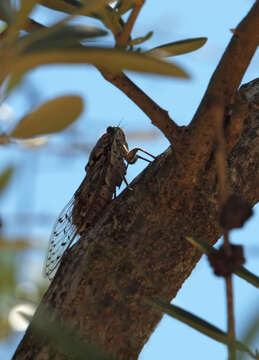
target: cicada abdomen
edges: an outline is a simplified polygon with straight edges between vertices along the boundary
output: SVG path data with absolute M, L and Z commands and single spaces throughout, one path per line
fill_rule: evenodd
M 124 132 L 120 127 L 108 127 L 106 132 L 99 140 L 91 152 L 88 163 L 86 167 L 86 176 L 70 201 L 62 211 L 55 223 L 50 239 L 43 273 L 50 279 L 52 279 L 59 265 L 64 252 L 71 246 L 88 227 L 94 224 L 116 193 L 116 187 L 120 187 L 122 182 L 125 177 L 127 167 L 125 163 L 125 157 L 128 152 L 128 146 Z

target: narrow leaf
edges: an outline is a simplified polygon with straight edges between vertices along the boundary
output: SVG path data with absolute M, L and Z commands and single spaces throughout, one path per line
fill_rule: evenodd
M 149 55 L 161 58 L 179 55 L 186 53 L 188 53 L 196 50 L 203 46 L 206 43 L 207 39 L 206 37 L 202 37 L 200 38 L 192 38 L 180 41 L 165 44 L 152 49 L 146 52 L 145 53 Z
M 57 11 L 65 12 L 66 13 L 76 15 L 84 15 L 89 16 L 93 12 L 97 12 L 108 4 L 110 0 L 90 0 L 84 1 L 68 0 L 64 1 L 58 0 L 39 0 L 38 2 L 42 5 Z M 80 5 L 81 2 L 83 6 Z
M 66 25 L 66 24 L 61 27 L 57 27 L 54 31 L 49 32 L 47 28 L 43 30 L 39 30 L 40 36 L 37 36 L 37 33 L 29 34 L 18 41 L 18 45 L 22 51 L 23 54 L 34 51 L 38 51 L 61 48 L 67 48 L 73 46 L 79 46 L 79 42 L 85 40 L 92 38 L 103 36 L 108 33 L 102 29 L 93 26 L 83 25 Z
M 153 35 L 153 31 L 151 31 L 147 33 L 144 37 L 140 37 L 133 39 L 129 41 L 129 45 L 133 45 L 132 46 L 141 44 L 150 39 Z
M 101 68 L 105 67 L 108 70 L 117 73 L 124 69 L 139 72 L 185 78 L 189 77 L 185 71 L 175 64 L 171 63 L 145 55 L 132 52 L 127 52 L 122 50 L 96 47 L 81 47 L 77 49 L 61 49 L 57 51 L 51 50 L 49 51 L 35 52 L 18 57 L 14 57 L 13 62 L 9 62 L 9 67 L 4 75 L 8 75 L 8 71 L 12 72 L 12 68 L 18 71 L 27 71 L 37 66 L 41 65 L 61 63 L 68 63 L 72 64 L 76 63 L 81 64 L 89 63 Z
M 10 166 L 8 166 L 0 175 L 0 194 L 5 189 L 9 182 L 13 174 L 14 168 Z
M 228 334 L 224 332 L 218 328 L 204 320 L 189 312 L 177 306 L 168 303 L 158 299 L 145 298 L 145 303 L 149 304 L 158 310 L 182 322 L 204 334 L 213 339 L 221 343 L 228 345 L 229 341 Z M 235 346 L 239 351 L 243 351 L 248 353 L 255 358 L 255 356 L 249 349 L 246 345 L 237 340 L 235 342 Z
M 215 340 L 225 344 L 229 343 L 228 342 L 228 338 L 227 334 L 218 328 L 187 311 L 186 311 L 179 307 L 165 302 L 159 299 L 154 299 L 146 298 L 145 301 L 146 302 L 154 307 L 160 311 L 192 327 Z
M 206 242 L 196 238 L 187 236 L 186 239 L 189 242 L 197 248 L 203 253 L 207 255 L 218 252 L 218 250 L 213 247 Z M 251 284 L 258 288 L 259 286 L 259 277 L 252 273 L 242 266 L 239 266 L 234 272 L 235 274 L 241 278 L 242 278 Z
M 81 9 L 83 5 L 81 1 L 79 0 L 64 0 L 66 1 L 60 0 L 39 0 L 39 3 L 44 6 L 54 10 L 63 12 L 71 14 L 72 13 L 76 11 Z
M 51 100 L 45 103 L 21 119 L 15 128 L 10 135 L 12 137 L 21 139 L 33 137 L 39 135 L 58 132 L 62 130 L 74 122 L 81 113 L 83 109 L 83 100 L 78 96 L 72 96 L 62 96 Z

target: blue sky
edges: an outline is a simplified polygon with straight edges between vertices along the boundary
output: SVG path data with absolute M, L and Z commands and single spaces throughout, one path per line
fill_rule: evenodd
M 56 216 L 71 197 L 83 178 L 87 156 L 81 152 L 70 151 L 70 147 L 76 140 L 81 144 L 94 144 L 107 126 L 120 124 L 129 135 L 135 130 L 146 131 L 154 130 L 157 136 L 148 141 L 129 136 L 129 145 L 142 147 L 156 156 L 167 148 L 168 142 L 150 123 L 149 119 L 121 92 L 103 79 L 99 73 L 91 66 L 53 66 L 39 68 L 28 75 L 22 91 L 15 93 L 7 102 L 12 107 L 15 119 L 30 110 L 32 106 L 58 95 L 72 93 L 81 95 L 85 101 L 85 110 L 73 130 L 76 137 L 70 136 L 68 132 L 50 138 L 50 150 L 38 151 L 38 155 L 27 150 L 20 151 L 13 147 L 3 148 L 0 156 L 3 164 L 12 162 L 18 167 L 17 174 L 6 195 L 2 207 L 7 214 L 11 214 L 21 207 L 29 213 L 50 214 L 50 220 L 43 226 L 36 224 L 18 228 L 46 247 L 52 224 Z M 150 48 L 165 43 L 191 37 L 207 36 L 209 40 L 204 47 L 196 52 L 175 58 L 175 62 L 183 66 L 192 76 L 191 80 L 178 80 L 162 77 L 129 73 L 129 77 L 162 107 L 167 110 L 172 118 L 181 126 L 189 123 L 206 89 L 209 80 L 232 35 L 230 29 L 235 28 L 252 5 L 252 1 L 244 0 L 233 0 L 212 2 L 203 0 L 174 2 L 167 0 L 160 2 L 153 0 L 147 0 L 136 25 L 133 36 L 143 36 L 152 29 L 155 35 L 143 46 Z M 226 348 L 171 318 L 165 316 L 139 356 L 141 360 L 169 359 L 176 358 L 223 359 L 227 357 Z M 206 319 L 224 330 L 226 329 L 226 308 L 224 292 L 224 282 L 213 275 L 206 258 L 202 258 L 179 292 L 174 303 Z M 242 336 L 247 323 L 258 309 L 258 292 L 244 281 L 235 278 L 234 282 L 237 335 Z M 257 247 L 259 211 L 259 207 L 255 215 L 242 230 L 233 232 L 233 242 L 245 245 L 247 262 L 246 267 L 250 270 L 258 273 L 258 263 L 259 251 Z M 26 258 L 21 275 L 21 282 L 28 282 L 40 276 L 44 257 L 44 251 L 32 251 Z M 0 343 L 0 357 L 9 360 L 22 334 L 18 333 L 5 343 Z M 34 14 L 34 18 L 49 24 L 55 21 L 60 14 L 45 10 L 39 7 Z M 243 80 L 247 82 L 258 76 L 259 53 L 257 52 Z M 146 165 L 143 161 L 129 168 L 128 179 L 133 179 Z M 111 45 L 111 38 L 104 38 L 103 43 Z M 18 183 L 21 190 L 18 195 L 15 191 Z M 87 23 L 98 25 L 98 23 L 85 19 Z

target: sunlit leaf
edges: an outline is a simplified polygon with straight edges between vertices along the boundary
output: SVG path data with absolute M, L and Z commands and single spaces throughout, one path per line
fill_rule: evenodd
M 249 271 L 244 267 L 242 266 L 238 266 L 234 271 L 235 274 L 241 278 L 242 278 L 251 284 L 258 288 L 259 286 L 259 277 Z M 186 239 L 189 242 L 197 248 L 203 253 L 207 255 L 218 252 L 218 250 L 206 242 L 196 238 L 187 236 Z
M 144 302 L 152 306 L 156 309 L 182 322 L 213 339 L 221 343 L 228 345 L 229 343 L 229 339 L 228 334 L 224 332 L 210 323 L 191 313 L 177 306 L 168 303 L 158 299 L 145 298 Z M 246 345 L 235 339 L 235 347 L 239 350 L 247 353 L 251 356 L 255 358 L 253 353 L 249 349 Z
M 35 67 L 40 65 L 60 63 L 81 64 L 90 63 L 100 68 L 104 68 L 112 72 L 117 73 L 123 70 L 128 70 L 147 73 L 152 73 L 162 75 L 185 78 L 188 78 L 187 73 L 178 66 L 174 64 L 142 54 L 115 49 L 95 47 L 81 47 L 78 49 L 61 49 L 58 51 L 51 50 L 49 51 L 35 52 L 18 57 L 15 57 L 13 63 L 9 63 L 9 67 L 6 72 L 14 68 L 18 71 L 27 71 Z
M 44 134 L 58 132 L 62 130 L 74 122 L 81 113 L 83 109 L 83 102 L 81 97 L 72 95 L 70 96 L 62 96 L 51 100 L 45 103 L 21 119 L 18 123 L 16 127 L 9 136 L 16 138 L 28 138 Z
M 197 50 L 201 47 L 206 43 L 207 39 L 206 37 L 202 37 L 200 38 L 192 38 L 180 41 L 165 44 L 152 49 L 146 52 L 145 53 L 149 55 L 161 58 L 179 55 Z
M 10 166 L 8 166 L 0 175 L 0 193 L 5 189 L 9 182 L 13 174 L 14 168 Z

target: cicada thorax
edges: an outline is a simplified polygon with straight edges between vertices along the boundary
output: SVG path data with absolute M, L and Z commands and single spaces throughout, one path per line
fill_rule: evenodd
M 74 195 L 75 199 L 72 215 L 72 222 L 77 228 L 79 233 L 84 232 L 89 226 L 94 224 L 106 207 L 112 200 L 116 191 L 116 187 L 120 187 L 121 184 L 126 173 L 126 165 L 123 156 L 123 146 L 128 146 L 122 129 L 118 127 L 111 127 L 99 140 L 90 155 L 86 170 L 87 175 Z

